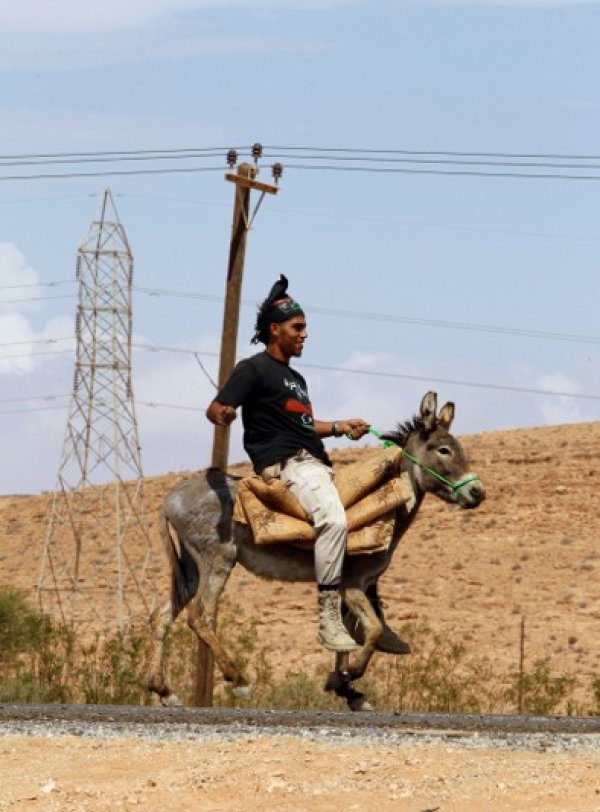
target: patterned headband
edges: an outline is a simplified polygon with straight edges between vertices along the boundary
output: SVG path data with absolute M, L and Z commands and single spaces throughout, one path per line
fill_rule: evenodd
M 304 315 L 304 311 L 299 303 L 290 297 L 286 297 L 276 301 L 272 304 L 267 316 L 269 323 L 280 323 L 296 316 Z

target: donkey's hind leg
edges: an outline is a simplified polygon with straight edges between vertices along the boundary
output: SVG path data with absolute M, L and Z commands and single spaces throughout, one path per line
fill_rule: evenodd
M 165 656 L 164 651 L 166 638 L 174 621 L 172 601 L 168 599 L 163 605 L 154 610 L 150 617 L 150 626 L 153 642 L 147 684 L 148 690 L 158 695 L 163 706 L 178 706 L 182 704 L 179 698 L 171 689 L 165 680 Z
M 189 604 L 187 618 L 188 625 L 212 652 L 225 680 L 233 685 L 234 694 L 242 698 L 250 698 L 250 689 L 247 682 L 218 638 L 216 632 L 217 610 L 222 593 L 235 562 L 235 548 L 231 545 L 223 545 L 207 567 L 207 562 L 202 562 L 200 586 L 198 592 Z

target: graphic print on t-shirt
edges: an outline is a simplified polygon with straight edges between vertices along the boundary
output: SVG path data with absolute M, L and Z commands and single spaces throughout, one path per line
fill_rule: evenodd
M 291 390 L 296 397 L 291 397 L 286 400 L 284 404 L 284 411 L 290 413 L 299 415 L 301 423 L 308 429 L 314 430 L 314 422 L 312 408 L 307 392 L 297 381 L 293 381 L 286 378 L 284 381 L 285 386 Z
M 302 424 L 306 427 L 312 429 L 314 428 L 314 423 L 312 413 L 312 408 L 310 403 L 306 405 L 295 399 L 289 398 L 284 404 L 284 410 L 290 413 L 299 414 Z

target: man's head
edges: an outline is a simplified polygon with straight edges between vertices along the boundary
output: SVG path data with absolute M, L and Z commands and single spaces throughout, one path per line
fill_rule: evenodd
M 282 274 L 279 280 L 273 285 L 269 294 L 260 306 L 258 311 L 252 343 L 263 342 L 267 347 L 276 342 L 288 357 L 301 355 L 303 342 L 306 337 L 306 325 L 304 313 L 300 304 L 287 294 L 288 279 Z

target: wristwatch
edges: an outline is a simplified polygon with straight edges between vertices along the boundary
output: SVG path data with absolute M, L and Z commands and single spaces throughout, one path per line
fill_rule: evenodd
M 332 424 L 332 436 L 337 437 L 341 436 L 341 432 L 339 430 L 337 421 L 333 421 Z

